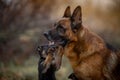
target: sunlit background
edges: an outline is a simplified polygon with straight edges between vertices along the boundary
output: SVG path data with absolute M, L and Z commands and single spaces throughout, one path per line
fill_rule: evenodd
M 0 0 L 0 80 L 37 80 L 38 78 L 37 65 L 39 60 L 39 56 L 40 55 L 36 54 L 35 49 L 38 45 L 44 44 L 48 41 L 43 37 L 43 32 L 46 31 L 51 28 L 52 24 L 58 19 L 62 17 L 65 9 L 68 5 L 71 6 L 71 10 L 72 12 L 77 5 L 81 5 L 82 9 L 83 23 L 83 25 L 93 31 L 99 35 L 104 39 L 115 47 L 120 49 L 120 0 Z M 62 66 L 60 70 L 56 72 L 56 76 L 57 80 L 67 80 L 68 75 L 73 72 L 72 71 L 72 70 L 68 60 L 64 57 L 62 64 Z

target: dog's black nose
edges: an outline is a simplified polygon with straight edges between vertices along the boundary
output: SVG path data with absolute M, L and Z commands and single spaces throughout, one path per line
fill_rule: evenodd
M 44 34 L 43 32 L 44 36 L 48 36 L 48 32 L 44 32 Z

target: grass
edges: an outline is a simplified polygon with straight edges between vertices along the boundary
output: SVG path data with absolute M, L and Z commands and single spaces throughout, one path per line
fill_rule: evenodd
M 4 65 L 1 61 L 0 64 L 0 80 L 38 80 L 38 72 L 37 68 L 38 70 L 38 64 L 37 66 L 39 59 L 39 57 L 35 56 L 31 56 L 29 59 L 24 62 L 25 63 L 21 65 L 17 65 L 13 62 L 10 62 L 6 65 Z M 57 80 L 68 80 L 67 78 L 68 76 L 72 71 L 68 61 L 64 56 L 63 58 L 62 65 L 60 69 L 61 70 L 56 71 L 56 76 Z

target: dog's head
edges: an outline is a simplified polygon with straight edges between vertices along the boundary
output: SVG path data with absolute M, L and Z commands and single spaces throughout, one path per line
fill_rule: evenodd
M 44 33 L 45 37 L 50 41 L 55 43 L 65 45 L 69 39 L 69 41 L 73 41 L 76 40 L 76 36 L 75 35 L 77 31 L 81 26 L 82 24 L 82 20 L 81 7 L 79 6 L 77 6 L 73 12 L 72 16 L 71 14 L 70 7 L 68 6 L 65 11 L 64 14 L 64 15 L 59 21 L 54 24 L 54 28 L 50 30 L 49 31 Z

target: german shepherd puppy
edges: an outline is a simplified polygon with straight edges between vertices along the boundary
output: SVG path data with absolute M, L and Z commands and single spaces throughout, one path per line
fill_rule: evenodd
M 54 64 L 55 60 L 55 54 L 56 46 L 42 45 L 44 46 L 38 46 L 37 51 L 40 57 L 39 63 L 38 64 L 38 68 L 39 80 L 56 80 L 55 75 L 56 67 L 55 66 L 55 62 Z
M 60 63 L 62 62 L 57 62 L 62 60 L 62 55 L 60 54 L 64 52 L 60 52 L 63 51 L 62 48 L 63 50 L 62 46 L 48 45 L 44 45 L 42 46 L 38 46 L 37 51 L 40 57 L 38 68 L 39 74 L 39 80 L 56 80 L 55 75 L 55 71 L 59 69 L 61 64 L 57 64 Z M 77 80 L 74 74 L 73 73 L 69 75 L 68 78 L 68 79 L 73 80 Z
M 119 51 L 115 49 L 107 43 L 99 36 L 95 33 L 89 30 L 85 27 L 82 24 L 82 16 L 81 7 L 79 6 L 77 6 L 73 12 L 72 16 L 69 5 L 65 10 L 64 15 L 59 21 L 55 23 L 54 28 L 55 29 L 49 30 L 50 31 L 44 33 L 44 34 L 48 40 L 57 44 L 58 43 L 62 45 L 63 45 L 63 50 L 61 54 L 62 56 L 63 52 L 69 60 L 71 64 L 75 75 L 78 79 L 79 80 L 120 80 L 120 51 Z M 60 59 L 57 61 L 60 62 Z M 60 64 L 62 63 L 57 63 Z

